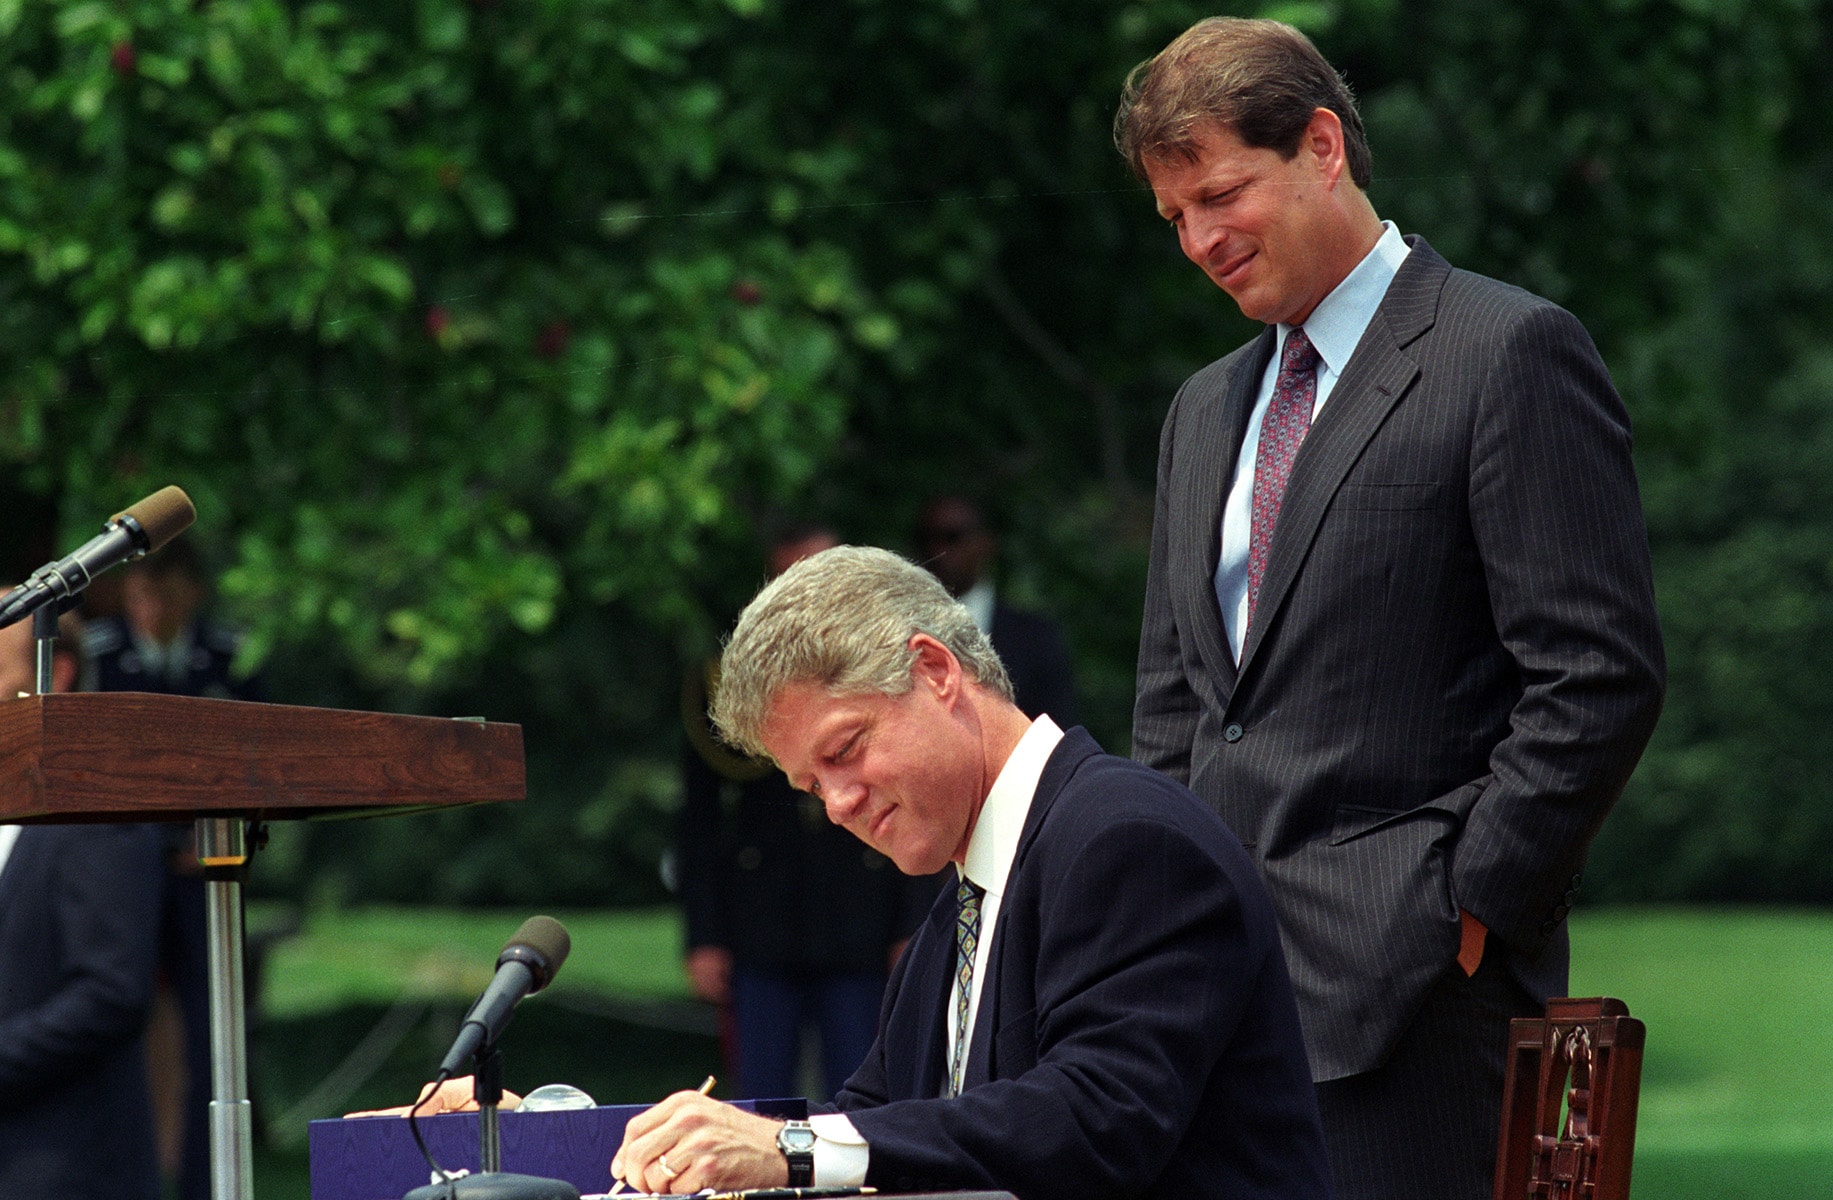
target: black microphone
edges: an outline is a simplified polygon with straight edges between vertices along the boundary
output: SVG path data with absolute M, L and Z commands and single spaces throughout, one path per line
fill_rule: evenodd
M 0 627 L 11 625 L 50 603 L 71 597 L 84 590 L 98 573 L 158 549 L 193 524 L 197 513 L 187 494 L 177 486 L 167 486 L 111 518 L 104 526 L 102 532 L 69 555 L 42 566 L 0 603 Z
M 499 954 L 495 978 L 472 1007 L 439 1070 L 440 1078 L 449 1078 L 462 1070 L 466 1061 L 495 1043 L 522 997 L 543 989 L 560 969 L 570 950 L 570 937 L 559 921 L 547 916 L 533 916 L 520 927 Z

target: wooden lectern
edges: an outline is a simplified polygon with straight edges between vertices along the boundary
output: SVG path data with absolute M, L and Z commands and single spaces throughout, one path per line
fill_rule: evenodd
M 122 692 L 36 695 L 0 701 L 0 822 L 196 822 L 200 857 L 206 873 L 212 1044 L 211 1164 L 213 1200 L 250 1200 L 252 1193 L 252 1122 L 247 1076 L 241 875 L 249 860 L 247 822 L 360 812 L 400 812 L 526 798 L 525 766 L 519 725 Z

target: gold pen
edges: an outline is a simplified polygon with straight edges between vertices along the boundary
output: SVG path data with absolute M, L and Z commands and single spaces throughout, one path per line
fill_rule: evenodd
M 716 1084 L 716 1077 L 710 1073 L 698 1088 L 697 1093 L 704 1096 L 709 1095 Z M 613 1187 L 608 1195 L 617 1196 L 623 1193 L 629 1186 L 626 1181 L 621 1178 L 615 1178 Z

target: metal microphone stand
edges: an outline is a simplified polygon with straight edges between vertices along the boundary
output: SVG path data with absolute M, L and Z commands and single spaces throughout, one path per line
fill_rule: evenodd
M 36 641 L 35 674 L 35 692 L 40 695 L 49 695 L 53 689 L 53 650 L 61 605 L 51 604 L 38 608 L 33 614 L 33 635 Z
M 403 1200 L 579 1200 L 580 1193 L 573 1184 L 557 1179 L 500 1171 L 500 1131 L 497 1113 L 503 1096 L 503 1071 L 501 1054 L 493 1042 L 479 1049 L 474 1058 L 473 1093 L 479 1113 L 480 1173 L 418 1187 L 408 1192 Z
M 503 1096 L 502 1073 L 502 1057 L 493 1042 L 481 1049 L 477 1054 L 474 1078 L 474 1097 L 479 1110 L 480 1168 L 483 1173 L 500 1173 L 500 1134 L 498 1120 L 498 1110 Z

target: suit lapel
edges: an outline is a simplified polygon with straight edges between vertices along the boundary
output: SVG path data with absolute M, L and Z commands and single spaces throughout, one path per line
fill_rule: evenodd
M 917 1020 L 910 1060 L 914 1077 L 908 1095 L 915 1097 L 942 1096 L 947 1078 L 947 1051 L 948 1023 L 952 1018 L 948 1002 L 953 976 L 955 945 L 953 925 L 955 917 L 953 878 L 942 889 L 918 936 L 912 939 L 907 952 L 920 955 L 911 960 L 900 992 L 907 992 L 916 1013 L 931 1012 L 931 1018 Z
M 1017 892 L 1015 884 L 1042 823 L 1065 784 L 1084 761 L 1101 752 L 1099 745 L 1081 727 L 1067 731 L 1047 760 L 1029 808 L 1008 875 L 997 928 L 990 931 L 993 941 L 989 948 L 983 994 L 977 1006 L 968 1059 L 963 1076 L 963 1091 L 991 1080 L 996 1053 L 995 1036 L 1002 1022 L 998 981 L 1005 977 L 1004 959 L 1009 952 L 1028 960 L 1029 953 L 1009 950 L 1013 940 L 1004 934 L 1009 914 L 1006 904 Z M 1015 962 L 1014 970 L 1031 971 L 1035 964 L 1029 961 Z
M 1419 366 L 1405 349 L 1434 323 L 1438 300 L 1450 271 L 1449 265 L 1420 238 L 1408 238 L 1412 248 L 1296 456 L 1281 507 L 1256 610 L 1243 649 L 1239 671 L 1247 671 L 1267 630 L 1271 629 L 1341 483 L 1397 403 L 1418 378 Z
M 6 928 L 30 902 L 44 903 L 49 897 L 33 895 L 33 888 L 43 884 L 42 878 L 33 874 L 35 860 L 47 831 L 34 826 L 26 826 L 21 831 L 6 862 L 0 865 L 0 943 L 4 943 L 10 935 Z M 0 1002 L 0 1013 L 6 1010 L 6 1004 Z
M 1182 459 L 1192 473 L 1184 490 L 1201 501 L 1188 509 L 1188 521 L 1181 532 L 1183 561 L 1201 564 L 1201 575 L 1190 583 L 1197 600 L 1192 606 L 1194 644 L 1205 666 L 1204 678 L 1214 690 L 1212 702 L 1218 710 L 1226 707 L 1237 678 L 1236 662 L 1226 636 L 1214 583 L 1220 552 L 1222 514 L 1258 388 L 1276 342 L 1275 330 L 1269 326 L 1247 349 L 1232 372 L 1218 379 L 1210 392 L 1192 396 L 1191 428 L 1179 431 L 1180 438 L 1189 437 L 1197 452 Z
M 996 981 L 999 977 L 1000 957 L 1000 940 L 996 935 L 994 943 L 990 950 L 985 985 L 987 992 L 977 1009 L 968 1058 L 963 1073 L 963 1092 L 991 1080 L 994 1034 L 999 1021 Z

